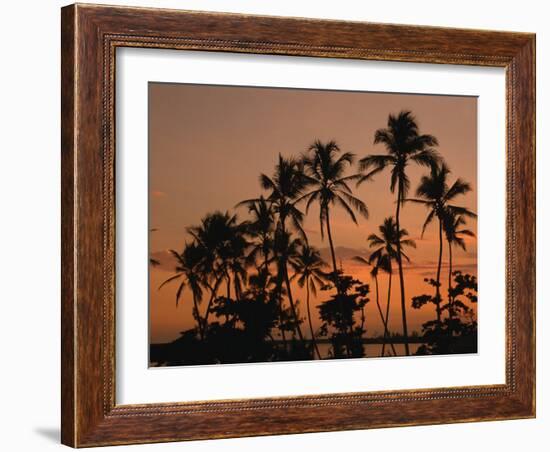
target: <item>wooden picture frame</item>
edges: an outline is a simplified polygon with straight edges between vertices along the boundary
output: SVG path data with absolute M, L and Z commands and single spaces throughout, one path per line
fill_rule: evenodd
M 75 447 L 187 440 L 491 420 L 529 418 L 535 416 L 535 38 L 533 34 L 255 16 L 75 4 L 62 9 L 62 408 L 62 443 Z M 115 400 L 115 160 L 114 110 L 115 50 L 120 46 L 393 61 L 503 67 L 506 71 L 506 175 L 506 383 L 500 385 L 338 394 L 204 402 L 179 402 L 144 405 L 116 405 Z

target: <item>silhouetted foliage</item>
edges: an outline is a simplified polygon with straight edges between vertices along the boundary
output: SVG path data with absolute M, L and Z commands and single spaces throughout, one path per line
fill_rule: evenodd
M 426 343 L 418 349 L 417 354 L 421 355 L 430 354 L 477 353 L 477 322 L 474 311 L 466 305 L 464 298 L 473 303 L 477 303 L 477 278 L 469 274 L 464 274 L 460 271 L 453 271 L 454 284 L 451 288 L 453 301 L 441 306 L 441 312 L 447 312 L 448 316 L 442 320 L 431 320 L 422 325 L 422 336 Z M 420 295 L 413 298 L 412 305 L 414 309 L 419 309 L 428 303 L 437 304 L 432 295 Z M 437 282 L 432 279 L 426 279 L 429 285 L 433 285 Z
M 327 291 L 333 289 L 337 286 L 338 290 L 329 300 L 321 302 L 318 306 L 320 317 L 323 322 L 321 326 L 321 335 L 329 337 L 332 347 L 331 356 L 335 358 L 350 357 L 364 357 L 364 349 L 362 339 L 365 332 L 365 322 L 364 307 L 369 301 L 368 295 L 370 290 L 369 285 L 340 272 L 335 275 L 330 275 L 334 282 L 323 286 L 320 290 Z M 359 319 L 356 318 L 359 313 Z

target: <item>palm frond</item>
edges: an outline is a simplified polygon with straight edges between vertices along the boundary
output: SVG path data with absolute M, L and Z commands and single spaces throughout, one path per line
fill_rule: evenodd
M 339 205 L 344 209 L 355 224 L 358 224 L 358 222 L 355 214 L 352 209 L 348 204 L 341 196 L 337 195 L 335 198 L 335 202 Z
M 348 152 L 344 152 L 336 161 L 334 165 L 338 167 L 343 167 L 344 163 L 346 163 L 350 165 L 351 166 L 352 165 L 354 161 L 356 156 L 354 153 Z
M 367 238 L 368 243 L 369 241 L 369 246 L 372 247 L 380 245 L 382 245 L 386 242 L 384 240 L 375 234 L 370 234 Z
M 268 176 L 262 173 L 259 177 L 261 187 L 265 190 L 271 190 L 276 191 L 277 187 L 276 188 L 276 183 Z
M 457 230 L 456 233 L 457 234 L 465 235 L 471 237 L 476 237 L 476 234 L 470 230 L 464 229 L 460 230 Z
M 340 194 L 347 202 L 348 203 L 366 219 L 368 219 L 369 214 L 368 209 L 366 205 L 363 201 L 356 197 L 346 192 L 341 192 Z
M 429 224 L 431 223 L 435 216 L 435 210 L 431 210 L 428 214 L 424 223 L 422 227 L 421 237 L 423 237 L 426 229 Z
M 178 307 L 179 300 L 182 292 L 185 287 L 185 284 L 182 282 L 179 287 L 176 294 L 176 307 Z
M 455 182 L 448 190 L 444 197 L 445 200 L 449 201 L 455 198 L 456 196 L 465 194 L 471 191 L 471 187 L 469 183 L 459 178 Z
M 401 240 L 400 243 L 402 247 L 404 246 L 408 246 L 413 248 L 417 248 L 416 243 L 414 240 L 410 239 L 404 239 L 406 240 Z
M 366 259 L 363 257 L 359 256 L 355 256 L 351 259 L 353 260 L 360 263 L 367 265 L 370 265 L 370 262 Z
M 167 279 L 163 282 L 162 283 L 158 288 L 159 291 L 163 286 L 164 286 L 172 281 L 173 281 L 181 277 L 182 275 L 182 273 L 177 273 L 177 274 Z
M 370 169 L 377 172 L 382 170 L 387 167 L 395 164 L 395 158 L 390 155 L 369 155 L 359 160 L 359 169 L 362 171 L 367 171 Z
M 431 201 L 415 198 L 406 198 L 402 201 L 404 202 L 408 202 L 425 205 L 427 206 L 431 206 Z
M 447 209 L 456 215 L 463 215 L 470 218 L 477 218 L 477 214 L 474 212 L 464 207 L 457 206 L 453 205 L 447 205 Z

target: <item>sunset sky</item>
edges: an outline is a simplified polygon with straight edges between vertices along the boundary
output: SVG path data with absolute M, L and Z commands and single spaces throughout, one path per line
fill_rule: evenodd
M 185 231 L 187 227 L 198 223 L 205 214 L 216 210 L 236 212 L 241 221 L 247 218 L 246 208 L 233 209 L 240 200 L 258 197 L 262 192 L 259 182 L 260 172 L 272 176 L 278 155 L 299 157 L 314 140 L 335 140 L 343 151 L 355 153 L 358 159 L 372 153 L 387 153 L 382 145 L 372 145 L 375 130 L 386 126 L 388 114 L 410 109 L 417 119 L 421 133 L 435 134 L 439 141 L 438 149 L 452 171 L 450 183 L 460 176 L 472 185 L 472 192 L 457 199 L 457 203 L 477 212 L 477 99 L 473 97 L 391 94 L 378 93 L 149 83 L 149 199 L 150 255 L 161 262 L 159 267 L 150 267 L 150 338 L 152 343 L 167 342 L 177 338 L 180 332 L 195 326 L 191 314 L 191 294 L 186 291 L 177 309 L 175 303 L 176 282 L 157 290 L 162 282 L 173 274 L 174 264 L 168 252 L 169 248 L 181 251 L 190 238 Z M 359 219 L 358 227 L 337 207 L 331 210 L 331 222 L 337 257 L 346 273 L 370 283 L 370 268 L 350 260 L 355 255 L 368 256 L 367 236 L 378 229 L 385 217 L 395 214 L 395 195 L 390 192 L 389 171 L 385 170 L 369 182 L 356 189 L 354 194 L 367 204 L 370 213 L 369 220 Z M 435 221 L 421 238 L 421 228 L 428 211 L 422 206 L 407 204 L 402 211 L 401 224 L 417 242 L 417 249 L 407 252 L 412 262 L 405 267 L 407 305 L 413 296 L 433 292 L 422 278 L 435 276 L 438 252 Z M 456 247 L 453 251 L 454 268 L 477 275 L 477 241 L 468 237 L 466 253 Z M 313 207 L 307 216 L 304 225 L 311 245 L 320 249 L 325 260 L 329 260 L 328 242 L 320 238 L 318 209 Z M 398 274 L 394 271 L 389 326 L 392 331 L 401 333 L 399 285 Z M 376 307 L 372 282 L 371 302 L 366 307 L 367 336 L 384 333 Z M 422 323 L 435 317 L 435 310 L 431 304 L 419 310 L 408 309 L 409 331 L 419 331 Z M 410 197 L 426 169 L 410 165 L 408 171 L 411 181 Z M 380 277 L 381 303 L 385 306 L 388 277 L 384 274 Z M 302 303 L 301 313 L 305 314 L 305 293 L 296 286 L 295 295 Z M 315 306 L 320 300 L 312 299 L 313 327 L 319 327 Z M 446 282 L 447 256 L 445 247 L 442 280 Z M 468 220 L 467 228 L 476 232 L 476 220 Z M 326 292 L 318 292 L 319 299 L 328 298 Z M 355 165 L 347 174 L 358 171 Z M 446 283 L 441 293 L 446 296 Z

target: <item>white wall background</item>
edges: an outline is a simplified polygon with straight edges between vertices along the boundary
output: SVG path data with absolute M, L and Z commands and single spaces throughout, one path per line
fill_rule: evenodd
M 0 38 L 2 65 L 0 71 L 0 193 L 1 197 L 0 244 L 0 344 L 2 368 L 0 375 L 0 444 L 3 451 L 44 451 L 62 449 L 59 444 L 60 290 L 60 236 L 59 79 L 59 51 L 60 1 L 28 0 L 16 2 L 3 2 Z M 275 1 L 249 0 L 158 0 L 112 0 L 119 4 L 263 14 L 523 31 L 537 32 L 537 56 L 538 202 L 537 231 L 546 231 L 550 226 L 550 215 L 547 209 L 550 181 L 539 174 L 550 163 L 548 137 L 542 124 L 550 124 L 550 33 L 545 2 L 534 0 L 510 1 L 506 0 L 446 2 L 426 0 L 383 2 L 279 0 Z M 343 450 L 357 448 L 391 451 L 401 449 L 412 452 L 481 450 L 484 446 L 503 452 L 520 450 L 541 451 L 548 449 L 542 442 L 550 428 L 550 398 L 548 394 L 549 336 L 543 329 L 543 322 L 549 321 L 550 308 L 544 305 L 542 283 L 547 267 L 541 257 L 550 250 L 548 234 L 538 235 L 537 339 L 538 343 L 538 416 L 536 420 L 514 421 L 269 437 L 122 447 L 115 450 L 194 451 L 220 451 Z

